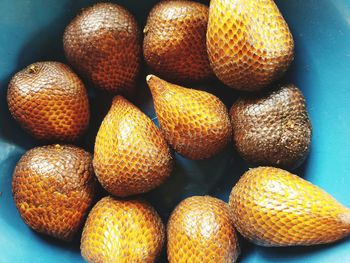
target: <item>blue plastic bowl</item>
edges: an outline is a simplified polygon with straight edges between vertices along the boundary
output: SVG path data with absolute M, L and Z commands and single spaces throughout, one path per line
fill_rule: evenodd
M 296 59 L 286 77 L 286 81 L 291 81 L 301 88 L 305 95 L 313 126 L 312 150 L 305 164 L 295 172 L 306 179 L 323 188 L 344 204 L 350 206 L 350 139 L 350 0 L 297 0 L 291 1 L 281 0 L 277 2 L 291 29 L 296 43 Z M 82 262 L 79 249 L 79 235 L 70 245 L 36 233 L 27 227 L 21 219 L 15 207 L 11 193 L 11 176 L 16 163 L 25 151 L 40 144 L 22 130 L 11 117 L 7 108 L 6 99 L 7 84 L 14 73 L 33 62 L 45 60 L 56 60 L 65 62 L 62 47 L 62 35 L 65 27 L 81 8 L 90 5 L 96 1 L 86 0 L 0 0 L 0 9 L 0 165 L 0 262 Z M 237 180 L 247 167 L 229 146 L 224 152 L 209 160 L 203 161 L 189 161 L 176 155 L 177 164 L 171 178 L 161 187 L 146 195 L 159 212 L 165 221 L 177 203 L 187 196 L 209 194 L 227 201 L 230 190 Z M 240 262 L 350 262 L 350 240 L 345 240 L 334 244 L 310 247 L 276 248 L 264 248 L 255 246 L 243 241 Z M 89 86 L 92 115 L 92 123 L 88 133 L 79 144 L 92 152 L 95 135 L 99 125 L 110 104 L 110 96 L 104 96 Z M 116 2 L 124 6 L 135 14 L 142 28 L 149 10 L 157 1 L 153 0 L 143 1 L 120 0 Z M 134 102 L 144 110 L 151 118 L 155 116 L 149 94 L 144 81 L 144 76 L 140 77 L 139 93 Z M 229 107 L 235 96 L 234 92 L 217 84 L 212 84 L 210 90 L 220 96 Z M 166 262 L 164 254 L 162 261 Z

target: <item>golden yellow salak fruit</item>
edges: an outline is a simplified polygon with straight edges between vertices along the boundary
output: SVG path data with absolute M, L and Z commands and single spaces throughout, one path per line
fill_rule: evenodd
M 211 262 L 220 263 L 231 263 L 235 262 L 240 252 L 238 242 L 230 213 L 230 210 L 227 204 L 219 199 L 208 196 L 193 196 L 182 201 L 175 209 L 171 215 L 168 223 L 167 234 L 167 249 L 168 259 L 170 263 L 183 263 L 188 262 L 197 263 L 207 263 Z
M 221 151 L 227 144 L 230 140 L 232 129 L 227 109 L 223 103 L 215 96 L 206 92 L 182 87 L 174 84 L 169 83 L 153 75 L 149 75 L 146 79 L 151 91 L 157 116 L 159 121 L 160 126 L 169 144 L 179 153 L 187 158 L 196 160 L 210 157 Z
M 161 184 L 170 174 L 173 166 L 173 162 L 170 150 L 161 132 L 149 118 L 135 106 L 127 100 L 121 96 L 116 96 L 113 100 L 111 108 L 101 124 L 96 138 L 95 145 L 93 163 L 96 176 L 103 187 L 112 194 L 118 196 L 127 196 L 146 192 Z
M 316 186 L 299 177 L 281 169 L 269 167 L 260 167 L 247 171 L 233 188 L 230 197 L 229 204 L 232 210 L 234 224 L 239 232 L 246 238 L 256 244 L 264 246 L 287 246 L 312 245 L 330 243 L 346 237 L 350 234 L 350 210 L 336 201 L 336 200 L 324 191 Z
M 153 263 L 158 257 L 164 243 L 165 233 L 164 226 L 158 214 L 151 205 L 144 201 L 136 199 L 134 200 L 121 200 L 110 197 L 105 197 L 96 204 L 91 211 L 84 227 L 81 242 L 81 254 L 86 261 L 94 263 L 99 262 L 110 263 L 114 262 L 123 263 L 137 262 L 141 263 Z
M 208 27 L 207 36 L 207 47 L 210 62 L 214 72 L 221 81 L 227 85 L 237 90 L 250 91 L 258 90 L 266 86 L 283 75 L 288 68 L 294 57 L 294 41 L 287 24 L 273 0 L 213 0 L 210 2 Z

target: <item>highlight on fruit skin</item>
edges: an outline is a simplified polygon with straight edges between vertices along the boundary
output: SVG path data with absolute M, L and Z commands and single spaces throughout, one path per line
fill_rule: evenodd
M 191 1 L 183 1 L 162 1 L 155 5 L 148 16 L 147 23 L 144 30 L 145 35 L 143 45 L 144 58 L 147 63 L 157 74 L 170 80 L 183 81 L 202 81 L 210 79 L 214 77 L 208 58 L 206 43 L 206 36 L 209 10 L 207 6 L 203 4 Z
M 97 178 L 103 187 L 112 194 L 121 197 L 143 193 L 149 191 L 163 183 L 170 174 L 173 167 L 173 159 L 168 145 L 161 132 L 151 120 L 139 109 L 127 100 L 121 96 L 116 96 L 113 100 L 112 105 L 108 113 L 104 119 L 98 131 L 95 143 L 93 164 Z
M 174 149 L 178 153 L 190 159 L 196 160 L 208 158 L 222 151 L 229 142 L 232 134 L 232 129 L 227 109 L 225 105 L 215 96 L 206 92 L 182 87 L 174 84 L 169 83 L 153 75 L 149 75 L 146 79 L 152 93 L 156 114 L 161 128 L 168 142 Z
M 213 0 L 210 2 L 208 27 L 207 36 L 207 46 L 210 63 L 216 76 L 225 84 L 230 87 L 238 90 L 247 91 L 255 91 L 260 90 L 280 78 L 288 68 L 294 58 L 294 43 L 293 38 L 287 24 L 275 3 L 273 0 Z
M 88 127 L 90 116 L 90 112 L 87 91 L 83 83 L 75 73 L 65 64 L 58 62 L 45 61 L 31 64 L 24 69 L 16 73 L 12 78 L 9 84 L 7 94 L 7 102 L 11 114 L 21 127 L 37 139 L 49 141 L 75 141 L 82 136 Z
M 231 107 L 230 114 L 233 130 L 233 142 L 236 149 L 243 158 L 249 163 L 255 165 L 268 165 L 291 169 L 298 167 L 306 158 L 309 152 L 311 143 L 312 131 L 311 123 L 308 115 L 303 94 L 297 87 L 291 84 L 280 85 L 271 90 L 263 91 L 257 94 L 248 94 L 237 99 Z
M 24 222 L 35 231 L 66 241 L 70 241 L 74 236 L 84 221 L 85 216 L 93 201 L 95 190 L 95 180 L 93 176 L 92 159 L 91 154 L 75 146 L 57 144 L 33 148 L 25 153 L 21 158 L 17 164 L 14 171 L 12 181 L 12 191 L 15 204 Z
M 334 242 L 350 235 L 350 209 L 337 202 L 334 198 L 318 187 L 297 176 L 278 168 L 268 167 L 260 167 L 247 171 L 232 189 L 229 204 L 231 208 L 234 223 L 236 228 L 243 236 L 257 245 L 268 246 L 298 246 L 302 245 L 307 246 Z
M 236 262 L 240 252 L 239 246 L 232 220 L 232 216 L 229 209 L 228 204 L 218 199 L 208 196 L 193 196 L 182 201 L 175 209 L 172 213 L 168 222 L 167 231 L 167 252 L 169 263 L 192 262 L 214 262 L 231 263 Z
M 140 69 L 142 50 L 141 34 L 136 20 L 131 13 L 122 6 L 112 3 L 98 3 L 82 10 L 70 23 L 66 28 L 64 33 L 63 42 L 65 55 L 67 59 L 77 71 L 91 81 L 93 85 L 107 91 L 123 94 L 129 96 L 134 95 L 135 89 L 135 85 Z
M 88 217 L 83 230 L 81 241 L 81 253 L 84 259 L 88 262 L 118 262 L 122 263 L 139 262 L 151 263 L 155 262 L 159 255 L 163 246 L 165 237 L 165 228 L 158 214 L 150 204 L 142 200 L 137 199 L 133 200 L 118 199 L 111 197 L 103 197 L 92 209 Z

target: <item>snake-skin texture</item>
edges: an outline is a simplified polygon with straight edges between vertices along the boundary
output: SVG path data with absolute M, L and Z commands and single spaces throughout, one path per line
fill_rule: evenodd
M 237 229 L 244 237 L 258 245 L 267 246 L 288 246 L 311 245 L 330 243 L 346 237 L 350 234 L 350 210 L 337 202 L 334 198 L 316 186 L 299 177 L 281 169 L 269 167 L 262 167 L 253 169 L 245 173 L 239 181 L 233 188 L 230 197 L 229 204 L 231 208 L 235 225 Z
M 150 12 L 144 32 L 145 35 L 143 47 L 144 56 L 147 63 L 156 73 L 168 80 L 181 81 L 201 81 L 209 79 L 213 77 L 213 73 L 209 63 L 206 45 L 206 35 L 208 19 L 208 7 L 203 4 L 190 1 L 161 1 Z
M 294 57 L 294 42 L 287 24 L 273 0 L 212 0 L 210 4 L 208 29 L 207 34 L 207 43 L 209 59 L 214 72 L 221 81 L 232 88 L 245 91 L 253 91 L 261 89 L 280 77 L 288 68 Z
M 170 150 L 161 132 L 151 120 L 135 106 L 121 96 L 114 97 L 114 99 L 110 110 L 104 119 L 100 127 L 96 138 L 93 163 L 96 175 L 102 186 L 110 193 L 117 196 L 127 196 L 146 192 L 161 184 L 171 173 L 173 165 L 173 161 Z
M 67 27 L 64 34 L 64 49 L 67 59 L 73 66 L 79 72 L 90 80 L 95 86 L 108 91 L 122 93 L 128 95 L 133 95 L 137 76 L 139 72 L 142 53 L 141 35 L 135 18 L 125 9 L 117 4 L 107 3 L 99 3 L 83 10 Z
M 197 263 L 231 263 L 236 262 L 238 256 L 240 252 L 238 242 L 232 220 L 229 207 L 225 202 L 215 198 L 207 196 L 195 196 L 186 199 L 179 204 L 172 213 L 168 223 L 167 232 L 167 247 L 168 259 L 170 263 L 184 263 L 188 262 Z
M 54 141 L 75 141 L 84 133 L 88 126 L 90 117 L 89 103 L 86 89 L 83 83 L 73 71 L 67 66 L 58 62 L 37 62 L 27 67 L 14 75 L 9 84 L 7 95 L 7 100 L 10 112 L 16 121 L 29 133 L 34 137 L 41 140 Z
M 95 180 L 93 176 L 92 159 L 91 154 L 75 146 L 63 145 L 50 145 L 32 149 L 25 153 L 17 164 L 13 174 L 12 185 L 12 191 L 15 204 L 19 212 L 25 223 L 35 231 L 55 237 L 66 241 L 70 241 L 80 227 L 84 220 L 85 215 L 92 204 L 95 190 Z
M 266 165 L 277 166 L 292 169 L 300 165 L 306 158 L 311 144 L 312 130 L 306 107 L 304 98 L 300 90 L 292 84 L 279 86 L 273 90 L 260 93 L 253 96 L 247 96 L 239 98 L 233 105 L 230 112 L 233 130 L 233 140 L 235 147 L 243 158 L 251 164 L 258 165 Z
M 153 75 L 149 75 L 146 79 L 152 93 L 155 109 L 161 129 L 170 145 L 179 153 L 187 158 L 196 160 L 208 158 L 220 152 L 229 142 L 231 138 L 232 129 L 227 109 L 225 105 L 215 96 L 207 92 L 186 88 L 169 83 Z
M 84 227 L 81 242 L 81 251 L 82 255 L 87 262 L 100 262 L 113 263 L 111 262 L 126 263 L 134 262 L 137 263 L 153 263 L 157 258 L 163 246 L 165 237 L 165 231 L 164 226 L 159 216 L 152 206 L 144 201 L 140 200 L 121 200 L 110 197 L 105 197 L 96 204 L 91 211 Z

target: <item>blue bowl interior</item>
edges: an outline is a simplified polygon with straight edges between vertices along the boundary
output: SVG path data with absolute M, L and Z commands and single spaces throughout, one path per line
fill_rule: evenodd
M 312 149 L 306 162 L 295 173 L 323 188 L 344 204 L 350 206 L 350 195 L 348 189 L 350 178 L 349 158 L 350 154 L 350 132 L 349 113 L 350 91 L 349 87 L 350 73 L 350 2 L 346 0 L 333 0 L 285 1 L 281 0 L 277 2 L 289 25 L 296 43 L 296 58 L 284 80 L 292 82 L 302 89 L 306 99 L 313 126 L 313 134 Z M 0 19 L 0 194 L 0 241 L 1 253 L 0 262 L 82 262 L 79 249 L 79 234 L 70 245 L 33 232 L 22 221 L 13 202 L 11 192 L 11 176 L 16 163 L 25 151 L 35 146 L 42 144 L 26 134 L 10 116 L 6 102 L 6 92 L 9 79 L 15 72 L 36 61 L 51 60 L 66 62 L 62 48 L 62 36 L 64 28 L 82 7 L 88 6 L 96 1 L 86 0 L 34 0 L 30 1 L 14 0 L 1 0 L 0 5 L 2 12 Z M 191 161 L 176 155 L 176 167 L 170 179 L 163 185 L 145 196 L 158 210 L 165 222 L 173 208 L 186 196 L 209 194 L 227 201 L 231 188 L 248 167 L 234 151 L 231 145 L 218 155 L 206 161 Z M 346 240 L 330 245 L 312 247 L 270 248 L 255 247 L 242 239 L 242 249 L 241 262 L 331 262 L 340 260 L 350 263 L 350 241 Z M 77 144 L 92 152 L 95 136 L 99 126 L 111 103 L 111 96 L 103 93 L 89 86 L 89 90 L 92 115 L 89 133 Z M 150 94 L 145 84 L 146 73 L 150 71 L 145 67 L 139 82 L 139 93 L 133 101 L 149 116 L 156 121 Z M 142 29 L 149 10 L 157 1 L 153 0 L 136 2 L 125 0 L 116 1 L 124 6 L 136 16 Z M 193 86 L 206 89 L 219 95 L 229 108 L 237 94 L 216 81 L 210 84 Z M 163 252 L 162 262 L 166 260 Z M 102 190 L 100 196 L 105 194 Z

